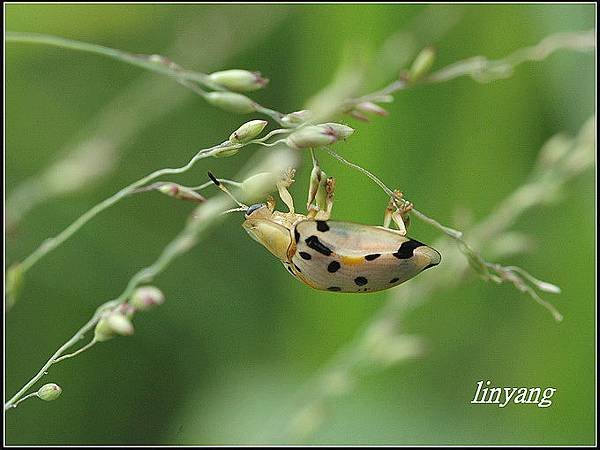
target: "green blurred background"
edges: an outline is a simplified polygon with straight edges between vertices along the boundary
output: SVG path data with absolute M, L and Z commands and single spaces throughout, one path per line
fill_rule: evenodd
M 5 416 L 6 444 L 236 444 L 281 443 L 280 431 L 306 381 L 335 355 L 387 299 L 387 292 L 358 297 L 318 292 L 292 280 L 279 263 L 240 229 L 241 218 L 233 215 L 155 281 L 168 297 L 164 306 L 135 318 L 135 336 L 115 339 L 52 368 L 45 380 L 61 384 L 64 393 L 57 402 L 28 401 Z M 551 298 L 566 318 L 558 325 L 544 309 L 510 287 L 484 283 L 473 275 L 459 289 L 440 291 L 405 322 L 407 331 L 425 338 L 429 349 L 424 356 L 363 377 L 348 394 L 333 399 L 322 427 L 299 442 L 343 444 L 593 444 L 595 440 L 595 281 L 594 174 L 591 170 L 571 184 L 562 202 L 529 213 L 514 227 L 536 239 L 533 252 L 507 260 L 561 286 L 564 294 Z M 455 224 L 456 211 L 466 207 L 479 220 L 528 176 L 542 143 L 559 131 L 574 134 L 595 109 L 594 53 L 559 52 L 543 62 L 520 65 L 511 78 L 483 85 L 466 78 L 401 92 L 389 107 L 390 116 L 366 124 L 345 118 L 358 131 L 339 151 L 405 192 L 423 210 L 444 223 Z M 195 150 L 218 143 L 247 118 L 216 110 L 171 80 L 110 59 L 51 47 L 6 43 L 6 191 L 60 158 L 65 147 L 100 115 L 129 109 L 129 93 L 143 76 L 149 87 L 143 96 L 154 116 L 137 121 L 139 128 L 120 145 L 117 167 L 91 186 L 50 200 L 32 210 L 8 237 L 6 261 L 11 264 L 29 254 L 44 239 L 59 232 L 85 210 L 151 170 L 183 164 Z M 353 51 L 373 55 L 390 35 L 411 23 L 427 6 L 417 5 L 12 5 L 5 6 L 6 30 L 47 33 L 136 52 L 166 54 L 185 67 L 207 72 L 227 68 L 259 70 L 272 80 L 268 88 L 252 97 L 283 112 L 301 109 L 305 101 L 332 80 L 343 55 Z M 5 395 L 11 397 L 67 338 L 89 318 L 97 305 L 119 294 L 135 271 L 153 261 L 166 243 L 180 230 L 193 207 L 153 193 L 130 198 L 102 214 L 30 271 L 22 296 L 6 318 Z M 558 31 L 591 30 L 595 25 L 595 5 L 433 6 L 460 10 L 460 20 L 437 41 L 436 69 L 476 54 L 496 59 Z M 384 194 L 367 179 L 323 155 L 322 168 L 338 178 L 334 218 L 378 225 L 386 202 Z M 510 404 L 503 410 L 493 405 L 470 405 L 477 381 L 483 379 L 497 386 L 556 386 L 551 408 Z M 233 177 L 255 151 L 247 151 L 234 158 L 206 161 L 178 180 L 191 186 L 205 181 L 207 168 L 224 177 Z M 438 238 L 437 231 L 414 219 L 410 234 L 426 243 Z M 300 205 L 304 202 L 309 166 L 302 166 L 292 191 Z M 395 76 L 372 66 L 385 83 Z

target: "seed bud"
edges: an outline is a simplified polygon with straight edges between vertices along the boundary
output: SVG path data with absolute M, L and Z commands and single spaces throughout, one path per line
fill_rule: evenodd
M 230 92 L 210 92 L 205 95 L 206 100 L 211 104 L 229 112 L 244 114 L 250 113 L 256 111 L 256 104 L 249 98 L 241 94 Z
M 177 199 L 199 203 L 206 201 L 206 198 L 194 191 L 188 188 L 175 183 L 167 182 L 158 187 L 159 191 L 164 194 Z
M 61 387 L 53 383 L 49 383 L 42 386 L 37 392 L 37 396 L 41 399 L 45 401 L 52 401 L 57 399 L 61 395 L 62 391 Z
M 425 47 L 417 56 L 414 61 L 409 71 L 408 77 L 410 82 L 414 82 L 418 81 L 428 74 L 435 60 L 435 50 L 431 47 Z
M 288 146 L 296 149 L 320 147 L 332 144 L 341 139 L 345 139 L 353 133 L 354 129 L 345 125 L 334 123 L 327 123 L 318 125 L 307 126 L 291 134 L 286 140 Z
M 143 311 L 151 309 L 164 303 L 165 299 L 164 295 L 161 290 L 153 286 L 143 286 L 136 289 L 132 295 L 130 302 L 133 307 L 137 310 Z
M 254 91 L 263 88 L 270 81 L 261 76 L 260 72 L 253 72 L 245 70 L 235 69 L 216 72 L 209 75 L 209 80 L 231 91 L 242 92 Z
M 96 326 L 95 329 L 94 339 L 99 342 L 103 342 L 112 338 L 116 335 L 120 335 L 127 336 L 133 334 L 134 330 L 133 326 L 129 318 L 125 315 L 118 311 L 114 311 L 109 313 L 101 319 Z
M 293 127 L 301 124 L 306 122 L 310 118 L 311 114 L 309 110 L 302 110 L 294 112 L 285 115 L 281 120 L 282 124 L 287 127 Z
M 231 135 L 228 140 L 233 143 L 244 143 L 249 141 L 253 139 L 259 135 L 264 129 L 268 123 L 267 121 L 263 120 L 251 120 L 253 121 L 246 122 L 235 131 Z
M 389 114 L 386 110 L 375 103 L 371 102 L 363 102 L 356 105 L 356 109 L 363 113 L 372 113 L 381 116 L 386 116 Z

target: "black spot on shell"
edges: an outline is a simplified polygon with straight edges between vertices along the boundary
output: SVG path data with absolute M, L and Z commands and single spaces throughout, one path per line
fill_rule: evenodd
M 366 255 L 365 258 L 367 261 L 371 261 L 376 259 L 380 257 L 382 255 L 380 254 L 369 254 L 371 255 Z
M 313 235 L 306 239 L 305 240 L 306 244 L 311 248 L 324 255 L 327 256 L 331 255 L 332 251 L 322 243 L 321 242 L 318 238 L 318 237 Z
M 424 244 L 416 240 L 410 239 L 402 244 L 396 253 L 392 254 L 397 258 L 402 259 L 406 259 L 411 258 L 414 254 L 414 249 L 424 245 Z
M 294 235 L 296 244 L 300 239 L 300 235 L 297 229 L 294 229 Z
M 294 273 L 290 266 L 287 266 L 288 271 L 293 275 L 294 275 Z
M 391 279 L 389 283 L 393 284 L 394 283 L 398 282 L 399 280 L 399 278 L 395 278 Z
M 359 286 L 363 286 L 367 284 L 368 282 L 368 280 L 364 277 L 360 276 L 354 279 L 355 283 Z
M 336 261 L 332 261 L 328 266 L 327 268 L 328 272 L 333 273 L 340 269 L 340 263 Z
M 326 232 L 329 231 L 330 227 L 328 225 L 325 221 L 316 221 L 317 225 L 317 230 L 322 232 Z
M 341 288 L 336 286 L 330 286 L 332 287 L 328 287 L 327 290 L 332 291 L 336 291 L 334 292 L 341 291 Z
M 310 260 L 311 259 L 311 255 L 308 253 L 304 252 L 300 251 L 302 252 L 299 252 L 299 254 L 302 258 L 306 260 Z
M 300 273 L 302 272 L 300 268 L 295 264 L 294 265 L 295 269 Z

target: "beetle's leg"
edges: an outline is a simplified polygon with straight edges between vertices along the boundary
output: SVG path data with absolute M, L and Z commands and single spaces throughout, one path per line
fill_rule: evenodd
M 268 195 L 266 199 L 266 204 L 269 210 L 272 212 L 275 210 L 276 205 L 276 201 L 274 197 L 272 195 Z
M 289 167 L 281 179 L 277 184 L 277 188 L 281 199 L 288 207 L 291 214 L 295 213 L 293 199 L 287 188 L 293 184 L 294 180 L 295 169 Z
M 335 179 L 331 177 L 327 178 L 325 172 L 321 170 L 313 149 L 310 149 L 313 167 L 311 172 L 307 205 L 307 217 L 311 218 L 315 218 L 319 220 L 326 220 L 330 217 L 333 204 L 333 200 L 335 185 Z
M 332 176 L 326 179 L 324 188 L 325 192 L 325 208 L 318 211 L 315 216 L 315 219 L 320 220 L 328 220 L 330 217 L 333 205 L 335 185 L 335 180 Z
M 313 167 L 311 172 L 308 193 L 307 205 L 306 205 L 309 217 L 311 214 L 311 210 L 314 208 L 312 204 L 315 199 L 322 178 L 324 174 L 321 170 L 313 150 L 311 147 L 310 151 Z
M 392 220 L 393 220 L 402 235 L 406 235 L 410 222 L 409 212 L 413 209 L 413 204 L 410 202 L 402 201 L 391 198 L 386 209 L 384 217 L 384 227 L 389 228 Z M 400 199 L 404 194 L 396 189 L 395 193 Z

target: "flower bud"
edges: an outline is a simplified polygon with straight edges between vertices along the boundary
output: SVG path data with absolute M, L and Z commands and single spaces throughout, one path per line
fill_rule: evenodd
M 214 152 L 213 157 L 217 158 L 221 158 L 233 156 L 239 153 L 239 147 L 226 147 L 221 149 L 217 149 L 215 153 Z
M 356 105 L 357 110 L 363 113 L 372 113 L 381 116 L 386 116 L 389 114 L 386 110 L 375 103 L 371 102 L 363 102 Z
M 261 196 L 275 185 L 277 181 L 277 177 L 274 173 L 270 172 L 260 172 L 249 177 L 242 182 L 241 188 L 247 198 L 253 198 Z
M 366 115 L 359 111 L 355 109 L 348 112 L 349 115 L 354 118 L 365 122 L 369 122 L 370 121 L 369 119 Z
M 335 123 L 327 123 L 318 125 L 307 126 L 291 134 L 286 140 L 287 145 L 292 148 L 298 149 L 319 147 L 329 145 L 334 143 L 340 139 L 344 139 L 352 134 L 355 130 L 350 127 Z
M 253 112 L 256 110 L 256 104 L 249 98 L 243 95 L 232 92 L 210 92 L 205 95 L 206 100 L 213 105 L 218 107 L 226 111 L 236 113 L 245 114 Z
M 321 125 L 327 133 L 329 133 L 335 136 L 336 140 L 344 140 L 350 136 L 354 133 L 354 129 L 348 126 L 342 124 L 334 123 L 326 123 Z
M 116 311 L 120 314 L 124 315 L 126 318 L 131 319 L 133 316 L 135 312 L 136 308 L 130 304 L 128 303 L 121 303 L 116 309 Z
M 260 72 L 253 72 L 245 70 L 233 69 L 213 73 L 208 76 L 209 80 L 229 90 L 240 92 L 245 92 L 252 91 L 263 88 L 269 81 L 261 76 Z
M 161 193 L 177 199 L 199 203 L 206 201 L 206 198 L 194 191 L 188 188 L 175 183 L 168 182 L 161 185 L 158 189 Z
M 132 335 L 134 331 L 133 325 L 129 319 L 124 315 L 120 313 L 112 313 L 106 318 L 109 327 L 117 334 L 125 336 Z
M 45 401 L 52 401 L 57 399 L 61 395 L 62 391 L 61 387 L 53 383 L 49 383 L 42 386 L 37 392 L 37 397 Z
M 323 132 L 323 129 L 319 126 L 307 126 L 298 131 L 293 133 L 286 139 L 286 143 L 291 147 L 297 149 L 313 147 L 319 147 L 331 144 L 335 142 L 335 137 Z
M 287 127 L 291 127 L 299 125 L 306 122 L 310 117 L 312 113 L 308 110 L 302 110 L 294 112 L 285 115 L 281 120 L 282 124 Z
M 95 329 L 94 339 L 99 342 L 103 342 L 112 338 L 116 335 L 123 335 L 125 336 L 133 334 L 134 330 L 132 323 L 124 314 L 116 311 L 109 313 L 101 319 L 96 326 Z
M 263 120 L 251 120 L 253 121 L 246 122 L 235 131 L 231 135 L 228 140 L 233 143 L 244 143 L 249 141 L 253 139 L 259 135 L 264 129 L 268 123 L 267 121 Z
M 433 64 L 435 59 L 435 50 L 431 47 L 425 47 L 417 56 L 414 61 L 410 69 L 408 74 L 410 82 L 414 82 L 418 81 L 426 75 L 427 75 Z
M 6 273 L 6 290 L 7 302 L 6 307 L 9 308 L 13 306 L 17 299 L 22 289 L 23 283 L 24 273 L 20 264 L 21 263 L 16 263 L 9 268 Z
M 133 293 L 131 298 L 130 303 L 136 310 L 144 311 L 160 305 L 164 303 L 165 299 L 164 295 L 161 290 L 153 286 L 143 286 L 136 289 Z

